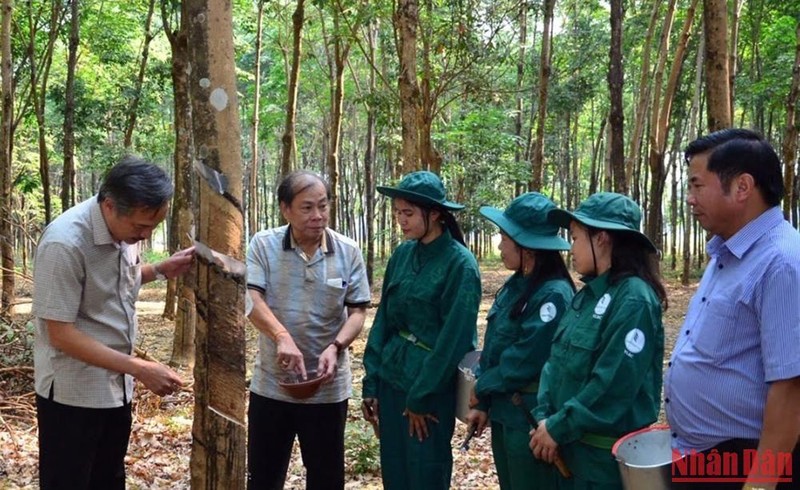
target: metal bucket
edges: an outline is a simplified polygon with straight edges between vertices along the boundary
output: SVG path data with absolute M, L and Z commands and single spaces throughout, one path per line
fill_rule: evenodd
M 458 364 L 456 400 L 456 418 L 462 422 L 467 423 L 466 418 L 470 408 L 469 403 L 470 395 L 475 385 L 477 376 L 481 350 L 468 352 Z
M 612 453 L 617 459 L 621 475 L 624 490 L 669 490 L 671 486 L 673 455 L 671 444 L 671 432 L 667 426 L 653 426 L 625 435 L 616 442 L 612 449 Z

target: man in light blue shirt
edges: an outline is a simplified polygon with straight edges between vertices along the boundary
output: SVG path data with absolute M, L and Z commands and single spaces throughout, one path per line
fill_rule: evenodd
M 722 455 L 737 454 L 741 466 L 727 470 L 730 474 L 712 476 L 739 479 L 733 482 L 695 481 L 679 488 L 721 488 L 740 489 L 746 480 L 745 488 L 798 488 L 800 476 L 795 477 L 796 482 L 778 483 L 779 475 L 791 480 L 792 467 L 779 468 L 777 474 L 769 474 L 762 468 L 748 464 L 744 455 L 757 449 L 759 455 L 794 452 L 794 468 L 798 468 L 796 447 L 800 430 L 800 240 L 800 234 L 785 220 L 778 205 L 784 193 L 780 162 L 772 147 L 759 134 L 743 129 L 725 129 L 698 139 L 687 146 L 686 157 L 689 167 L 689 195 L 687 201 L 702 227 L 713 236 L 707 245 L 710 260 L 678 336 L 665 378 L 664 388 L 666 412 L 673 434 L 673 447 L 686 454 L 716 451 Z M 699 475 L 674 475 L 694 478 Z

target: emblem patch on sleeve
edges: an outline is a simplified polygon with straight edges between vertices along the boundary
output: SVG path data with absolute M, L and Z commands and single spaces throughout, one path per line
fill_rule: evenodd
M 540 309 L 540 319 L 546 323 L 552 321 L 556 317 L 557 313 L 557 309 L 552 302 L 545 303 Z
M 644 332 L 637 328 L 634 328 L 628 332 L 625 338 L 625 345 L 627 353 L 633 354 L 637 354 L 642 351 L 645 345 L 646 341 Z

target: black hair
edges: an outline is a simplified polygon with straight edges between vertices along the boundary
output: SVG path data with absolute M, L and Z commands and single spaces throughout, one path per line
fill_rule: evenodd
M 124 157 L 108 171 L 98 193 L 98 203 L 109 199 L 113 201 L 116 212 L 121 215 L 128 215 L 138 208 L 153 210 L 159 209 L 169 202 L 174 192 L 174 188 L 171 179 L 164 170 L 152 163 L 136 156 L 129 155 Z
M 746 129 L 732 128 L 718 131 L 699 138 L 689 144 L 685 150 L 684 155 L 687 165 L 694 156 L 710 151 L 707 166 L 708 171 L 717 175 L 721 182 L 725 193 L 729 192 L 732 179 L 744 173 L 751 174 L 765 201 L 769 206 L 777 206 L 785 193 L 780 160 L 774 149 L 759 133 Z
M 430 212 L 434 210 L 440 212 L 440 221 L 443 227 L 448 230 L 453 238 L 462 245 L 466 247 L 466 245 L 463 233 L 453 213 L 439 206 L 433 206 L 409 200 L 407 198 L 403 198 L 420 208 L 423 214 L 425 225 L 425 231 L 423 236 L 427 235 L 429 223 Z
M 319 174 L 310 171 L 302 170 L 298 170 L 290 173 L 283 178 L 278 187 L 277 192 L 279 202 L 289 206 L 297 195 L 319 183 L 323 185 L 328 199 L 331 200 L 331 189 L 329 183 L 322 178 Z
M 611 266 L 609 272 L 610 283 L 614 284 L 627 277 L 634 276 L 639 277 L 651 287 L 659 298 L 664 310 L 668 309 L 668 300 L 666 291 L 662 283 L 658 258 L 658 254 L 650 249 L 648 244 L 643 243 L 644 238 L 634 233 L 616 230 L 603 230 L 595 229 L 595 231 L 607 231 L 612 241 Z
M 576 287 L 568 271 L 566 264 L 562 255 L 559 251 L 551 250 L 540 250 L 526 249 L 519 247 L 523 250 L 529 250 L 533 252 L 535 258 L 534 267 L 527 279 L 527 285 L 524 291 L 519 297 L 515 303 L 509 315 L 511 319 L 518 319 L 525 311 L 531 294 L 544 282 L 555 279 L 566 279 L 575 292 Z

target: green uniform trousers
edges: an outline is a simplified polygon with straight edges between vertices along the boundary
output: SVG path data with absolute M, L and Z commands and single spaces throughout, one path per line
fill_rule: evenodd
M 451 441 L 455 424 L 455 392 L 432 394 L 439 424 L 429 420 L 428 425 L 429 436 L 421 442 L 415 437 L 409 436 L 408 418 L 403 415 L 408 394 L 391 386 L 384 382 L 379 382 L 378 392 L 380 437 L 380 456 L 383 485 L 385 490 L 404 490 L 449 489 L 453 462 L 451 448 Z
M 521 430 L 496 422 L 492 422 L 491 427 L 492 447 L 494 460 L 501 489 L 506 490 L 524 490 L 555 489 L 556 471 L 554 466 L 536 459 L 533 455 L 529 447 L 530 436 L 528 431 Z

